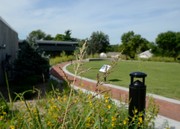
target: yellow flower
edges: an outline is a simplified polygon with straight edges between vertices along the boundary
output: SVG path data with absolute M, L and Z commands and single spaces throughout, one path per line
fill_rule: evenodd
M 90 107 L 92 107 L 93 106 L 91 100 L 89 103 Z
M 111 105 L 108 105 L 108 109 L 112 108 L 111 107 Z
M 113 126 L 111 127 L 115 127 L 115 124 L 114 123 L 110 124 Z
M 3 115 L 6 115 L 6 112 L 3 112 Z
M 105 102 L 108 103 L 108 99 L 105 99 Z
M 3 120 L 4 116 L 0 116 L 0 120 Z
M 140 123 L 144 122 L 143 121 L 142 117 L 140 117 L 138 118 Z
M 112 120 L 113 122 L 116 121 L 116 117 L 112 117 Z
M 124 119 L 123 124 L 126 125 L 127 123 L 126 119 L 125 121 Z
M 52 124 L 49 120 L 47 124 L 48 126 L 52 126 Z
M 136 108 L 134 111 L 134 113 L 135 115 L 138 111 Z
M 9 129 L 10 128 L 11 129 L 15 129 L 15 126 L 14 125 L 10 125 Z

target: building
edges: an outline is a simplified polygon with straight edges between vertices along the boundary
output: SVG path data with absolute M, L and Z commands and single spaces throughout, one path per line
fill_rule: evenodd
M 36 41 L 36 45 L 37 45 L 39 50 L 43 51 L 47 54 L 51 54 L 49 55 L 54 56 L 61 54 L 60 53 L 64 51 L 65 52 L 67 53 L 65 54 L 72 54 L 76 49 L 78 45 L 78 42 L 66 41 L 61 41 L 45 40 L 38 40 Z M 20 41 L 19 44 L 20 49 L 22 45 L 23 47 L 23 41 Z
M 147 59 L 152 57 L 153 55 L 151 52 L 151 50 L 146 50 L 148 51 L 145 51 L 139 54 L 138 57 L 141 58 Z
M 1 16 L 0 19 L 0 86 L 5 83 L 5 75 L 4 77 L 5 70 L 9 78 L 10 77 L 12 76 L 11 68 L 12 64 L 16 58 L 17 57 L 18 47 L 18 33 L 4 20 Z

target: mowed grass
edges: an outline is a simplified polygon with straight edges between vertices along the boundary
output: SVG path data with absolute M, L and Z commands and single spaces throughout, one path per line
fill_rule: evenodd
M 125 87 L 129 87 L 130 82 L 130 78 L 129 73 L 138 71 L 143 72 L 147 74 L 147 78 L 146 76 L 145 81 L 147 88 L 147 92 L 163 96 L 180 100 L 180 64 L 178 63 L 168 63 L 160 62 L 140 61 L 119 61 L 115 67 L 114 66 L 113 71 L 107 78 L 107 83 Z M 99 71 L 103 64 L 111 64 L 111 61 L 92 61 L 84 64 L 83 63 L 82 69 L 86 70 L 90 67 L 90 70 L 81 75 L 84 77 L 89 78 L 95 80 L 96 80 L 97 74 L 97 73 L 101 73 Z M 73 72 L 73 65 L 72 65 L 67 68 L 70 72 Z

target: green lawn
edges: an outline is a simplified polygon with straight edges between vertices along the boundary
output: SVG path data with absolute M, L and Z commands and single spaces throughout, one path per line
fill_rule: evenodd
M 178 63 L 167 63 L 161 62 L 133 61 L 119 61 L 116 67 L 114 68 L 112 73 L 108 76 L 107 81 L 108 83 L 126 87 L 129 87 L 130 82 L 130 78 L 129 74 L 132 72 L 138 71 L 143 72 L 147 74 L 146 81 L 147 88 L 147 92 L 172 98 L 180 100 L 180 64 Z M 99 73 L 99 70 L 103 64 L 111 64 L 111 62 L 109 61 L 90 61 L 92 62 L 88 62 L 83 65 L 83 69 L 91 68 L 89 71 L 84 74 L 81 75 L 83 76 L 95 80 L 96 78 L 97 73 Z M 68 70 L 72 72 L 73 70 L 73 66 L 68 66 Z

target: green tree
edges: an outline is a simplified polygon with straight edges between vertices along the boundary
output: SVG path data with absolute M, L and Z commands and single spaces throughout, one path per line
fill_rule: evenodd
M 106 52 L 108 47 L 110 43 L 109 42 L 109 36 L 100 31 L 96 31 L 98 32 L 93 32 L 88 43 L 88 53 L 94 55 L 95 53 Z
M 58 41 L 78 41 L 78 39 L 74 38 L 71 37 L 71 30 L 67 30 L 63 33 L 65 34 L 58 34 L 55 36 L 55 40 Z
M 49 34 L 45 36 L 44 40 L 54 40 L 54 37 L 53 37 Z
M 174 57 L 176 59 L 180 53 L 180 32 L 176 32 L 169 31 L 162 33 L 161 33 L 157 36 L 156 41 L 156 46 L 153 51 L 157 54 L 157 53 L 162 56 Z
M 35 30 L 30 33 L 29 34 L 27 38 L 27 40 L 30 44 L 34 44 L 36 41 L 37 40 L 42 40 L 46 37 L 46 33 L 39 29 L 37 30 Z
M 149 49 L 149 43 L 150 45 L 149 41 L 148 41 L 144 38 L 140 37 L 142 36 L 138 34 L 136 34 L 132 31 L 130 31 L 128 32 L 123 34 L 121 37 L 122 44 L 120 46 L 121 50 L 123 50 L 123 54 L 124 54 L 134 59 L 136 55 L 137 54 Z
M 16 82 L 21 83 L 33 84 L 33 85 L 37 83 L 38 82 L 43 82 L 43 79 L 45 79 L 45 80 L 49 78 L 49 61 L 48 59 L 43 57 L 34 49 L 25 41 L 24 41 L 20 51 L 18 54 L 18 58 L 16 59 L 14 63 L 15 79 Z
M 64 40 L 67 41 L 71 41 L 72 40 L 71 37 L 71 30 L 67 30 L 63 33 L 65 33 Z
M 55 38 L 53 38 L 57 41 L 64 41 L 65 40 L 65 36 L 62 34 L 56 34 Z

